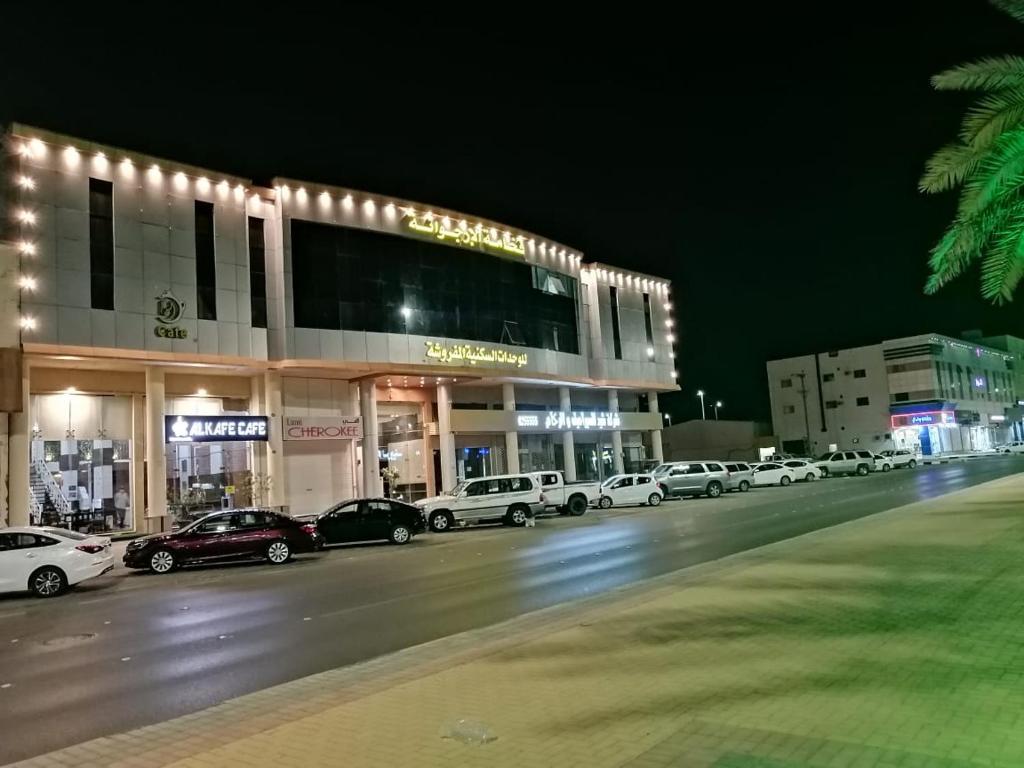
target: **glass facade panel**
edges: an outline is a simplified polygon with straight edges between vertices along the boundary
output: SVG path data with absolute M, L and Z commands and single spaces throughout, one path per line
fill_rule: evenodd
M 487 342 L 518 344 L 579 354 L 575 278 L 551 272 L 537 288 L 534 269 L 528 264 L 429 242 L 359 229 L 291 220 L 291 240 L 295 323 L 297 327 L 431 335 Z M 572 295 L 561 295 L 559 285 Z

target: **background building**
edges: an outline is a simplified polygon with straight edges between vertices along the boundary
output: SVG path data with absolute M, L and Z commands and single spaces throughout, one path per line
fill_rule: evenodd
M 760 448 L 771 448 L 776 446 L 776 438 L 772 435 L 770 425 L 752 421 L 696 419 L 667 426 L 663 431 L 663 448 L 666 461 L 710 459 L 760 460 Z
M 933 334 L 889 340 L 878 344 L 767 362 L 773 425 L 785 451 L 818 455 L 834 448 L 861 447 L 876 451 L 888 448 L 918 448 L 926 454 L 986 449 L 1019 433 L 1021 426 L 1012 420 L 1017 400 L 1017 367 L 1012 353 L 989 345 Z
M 41 520 L 96 530 L 157 530 L 168 527 L 170 514 L 257 502 L 308 514 L 355 494 L 393 493 L 409 500 L 452 488 L 460 478 L 545 468 L 563 468 L 568 478 L 597 478 L 662 459 L 658 393 L 676 389 L 671 287 L 665 279 L 595 263 L 565 245 L 502 224 L 391 197 L 282 178 L 265 188 L 241 178 L 19 125 L 5 137 L 10 162 L 3 181 L 5 261 L 0 299 L 20 327 L 4 343 L 10 364 L 1 380 L 9 414 L 3 479 L 10 486 L 0 518 L 15 523 Z

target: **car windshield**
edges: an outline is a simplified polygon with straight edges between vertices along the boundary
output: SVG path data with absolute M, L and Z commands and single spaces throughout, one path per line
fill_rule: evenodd
M 47 534 L 77 541 L 81 541 L 93 538 L 91 535 L 88 535 L 66 529 L 53 527 L 43 527 L 39 529 Z
M 452 496 L 457 496 L 461 491 L 465 489 L 468 484 L 468 481 L 463 481 L 459 483 L 447 493 Z
M 818 460 L 821 461 L 829 460 L 833 454 L 835 452 L 828 452 L 820 456 Z
M 667 463 L 658 465 L 652 470 L 652 474 L 667 474 L 671 468 L 672 465 Z

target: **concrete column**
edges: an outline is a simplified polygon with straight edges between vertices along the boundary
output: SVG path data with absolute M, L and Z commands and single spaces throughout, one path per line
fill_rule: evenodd
M 264 374 L 254 374 L 250 379 L 250 394 L 249 413 L 253 415 L 261 415 L 265 414 L 264 383 Z M 267 462 L 268 442 L 252 441 L 252 456 L 251 468 L 254 473 L 267 474 Z
M 271 480 L 266 502 L 270 507 L 285 506 L 288 502 L 287 478 L 284 468 L 283 443 L 280 418 L 283 413 L 282 384 L 280 372 L 276 371 L 267 371 L 264 375 L 263 389 L 264 401 L 263 415 L 267 415 L 269 422 L 268 437 L 265 448 L 266 456 L 266 467 L 265 474 Z
M 21 413 L 10 413 L 8 429 L 8 521 L 11 526 L 29 525 L 30 463 L 31 416 L 30 409 L 30 379 L 28 362 L 23 357 Z
M 454 436 L 452 432 L 450 415 L 451 407 L 451 384 L 443 383 L 437 386 L 438 426 L 441 463 L 441 487 L 443 492 L 451 490 L 457 484 L 457 468 L 455 452 Z
M 613 464 L 613 472 L 617 474 L 624 474 L 624 461 L 622 439 L 622 435 L 620 430 L 616 429 L 611 432 L 612 442 Z M 608 409 L 610 413 L 618 413 L 619 409 L 618 392 L 614 389 L 608 391 Z
M 379 434 L 377 415 L 376 390 L 375 382 L 371 379 L 364 379 L 359 381 L 359 397 L 360 415 L 363 429 L 362 452 L 362 494 L 370 497 L 383 495 L 383 483 L 380 474 L 378 458 Z
M 141 533 L 146 530 L 145 513 L 146 485 L 146 431 L 147 427 L 146 410 L 146 399 L 141 393 L 132 394 L 131 446 L 130 503 L 130 528 Z
M 651 431 L 650 436 L 652 451 L 652 459 L 659 463 L 664 461 L 662 441 L 662 433 L 661 429 Z M 663 421 L 659 408 L 658 397 L 658 393 L 653 391 L 648 393 L 648 409 L 650 413 L 658 414 L 659 424 Z
M 165 374 L 163 368 L 147 367 L 145 377 L 146 392 L 145 411 L 146 496 L 147 502 L 145 513 L 145 531 L 156 532 L 169 529 L 167 522 L 167 488 L 164 425 L 165 405 Z
M 510 474 L 520 473 L 518 438 L 518 434 L 515 430 L 505 431 L 506 463 L 506 471 Z M 513 383 L 502 383 L 503 407 L 505 411 L 514 412 L 516 408 L 515 389 Z
M 563 460 L 564 470 L 564 476 L 566 481 L 573 482 L 577 480 L 577 475 L 575 461 L 574 439 L 572 430 L 567 430 L 562 433 Z M 567 417 L 571 412 L 572 408 L 570 395 L 568 387 L 559 387 L 560 410 L 564 412 Z

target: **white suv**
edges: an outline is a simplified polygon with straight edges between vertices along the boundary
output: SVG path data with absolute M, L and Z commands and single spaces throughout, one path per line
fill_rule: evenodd
M 881 455 L 890 459 L 894 468 L 906 467 L 911 469 L 915 468 L 922 458 L 919 453 L 906 449 L 890 450 L 881 451 Z M 1024 443 L 1021 443 L 1022 447 L 1024 447 Z
M 1024 453 L 1024 441 L 1013 441 L 1002 445 L 996 446 L 995 450 L 1002 453 Z
M 874 455 L 870 451 L 862 450 L 856 451 L 836 451 L 825 454 L 814 463 L 822 472 L 823 476 L 849 474 L 866 475 L 875 469 Z
M 520 474 L 487 477 L 463 481 L 447 494 L 414 502 L 422 510 L 427 523 L 434 532 L 448 531 L 456 524 L 464 525 L 471 522 L 492 521 L 502 521 L 508 525 L 521 526 L 526 524 L 527 519 L 543 511 L 545 505 L 538 481 L 529 475 Z

